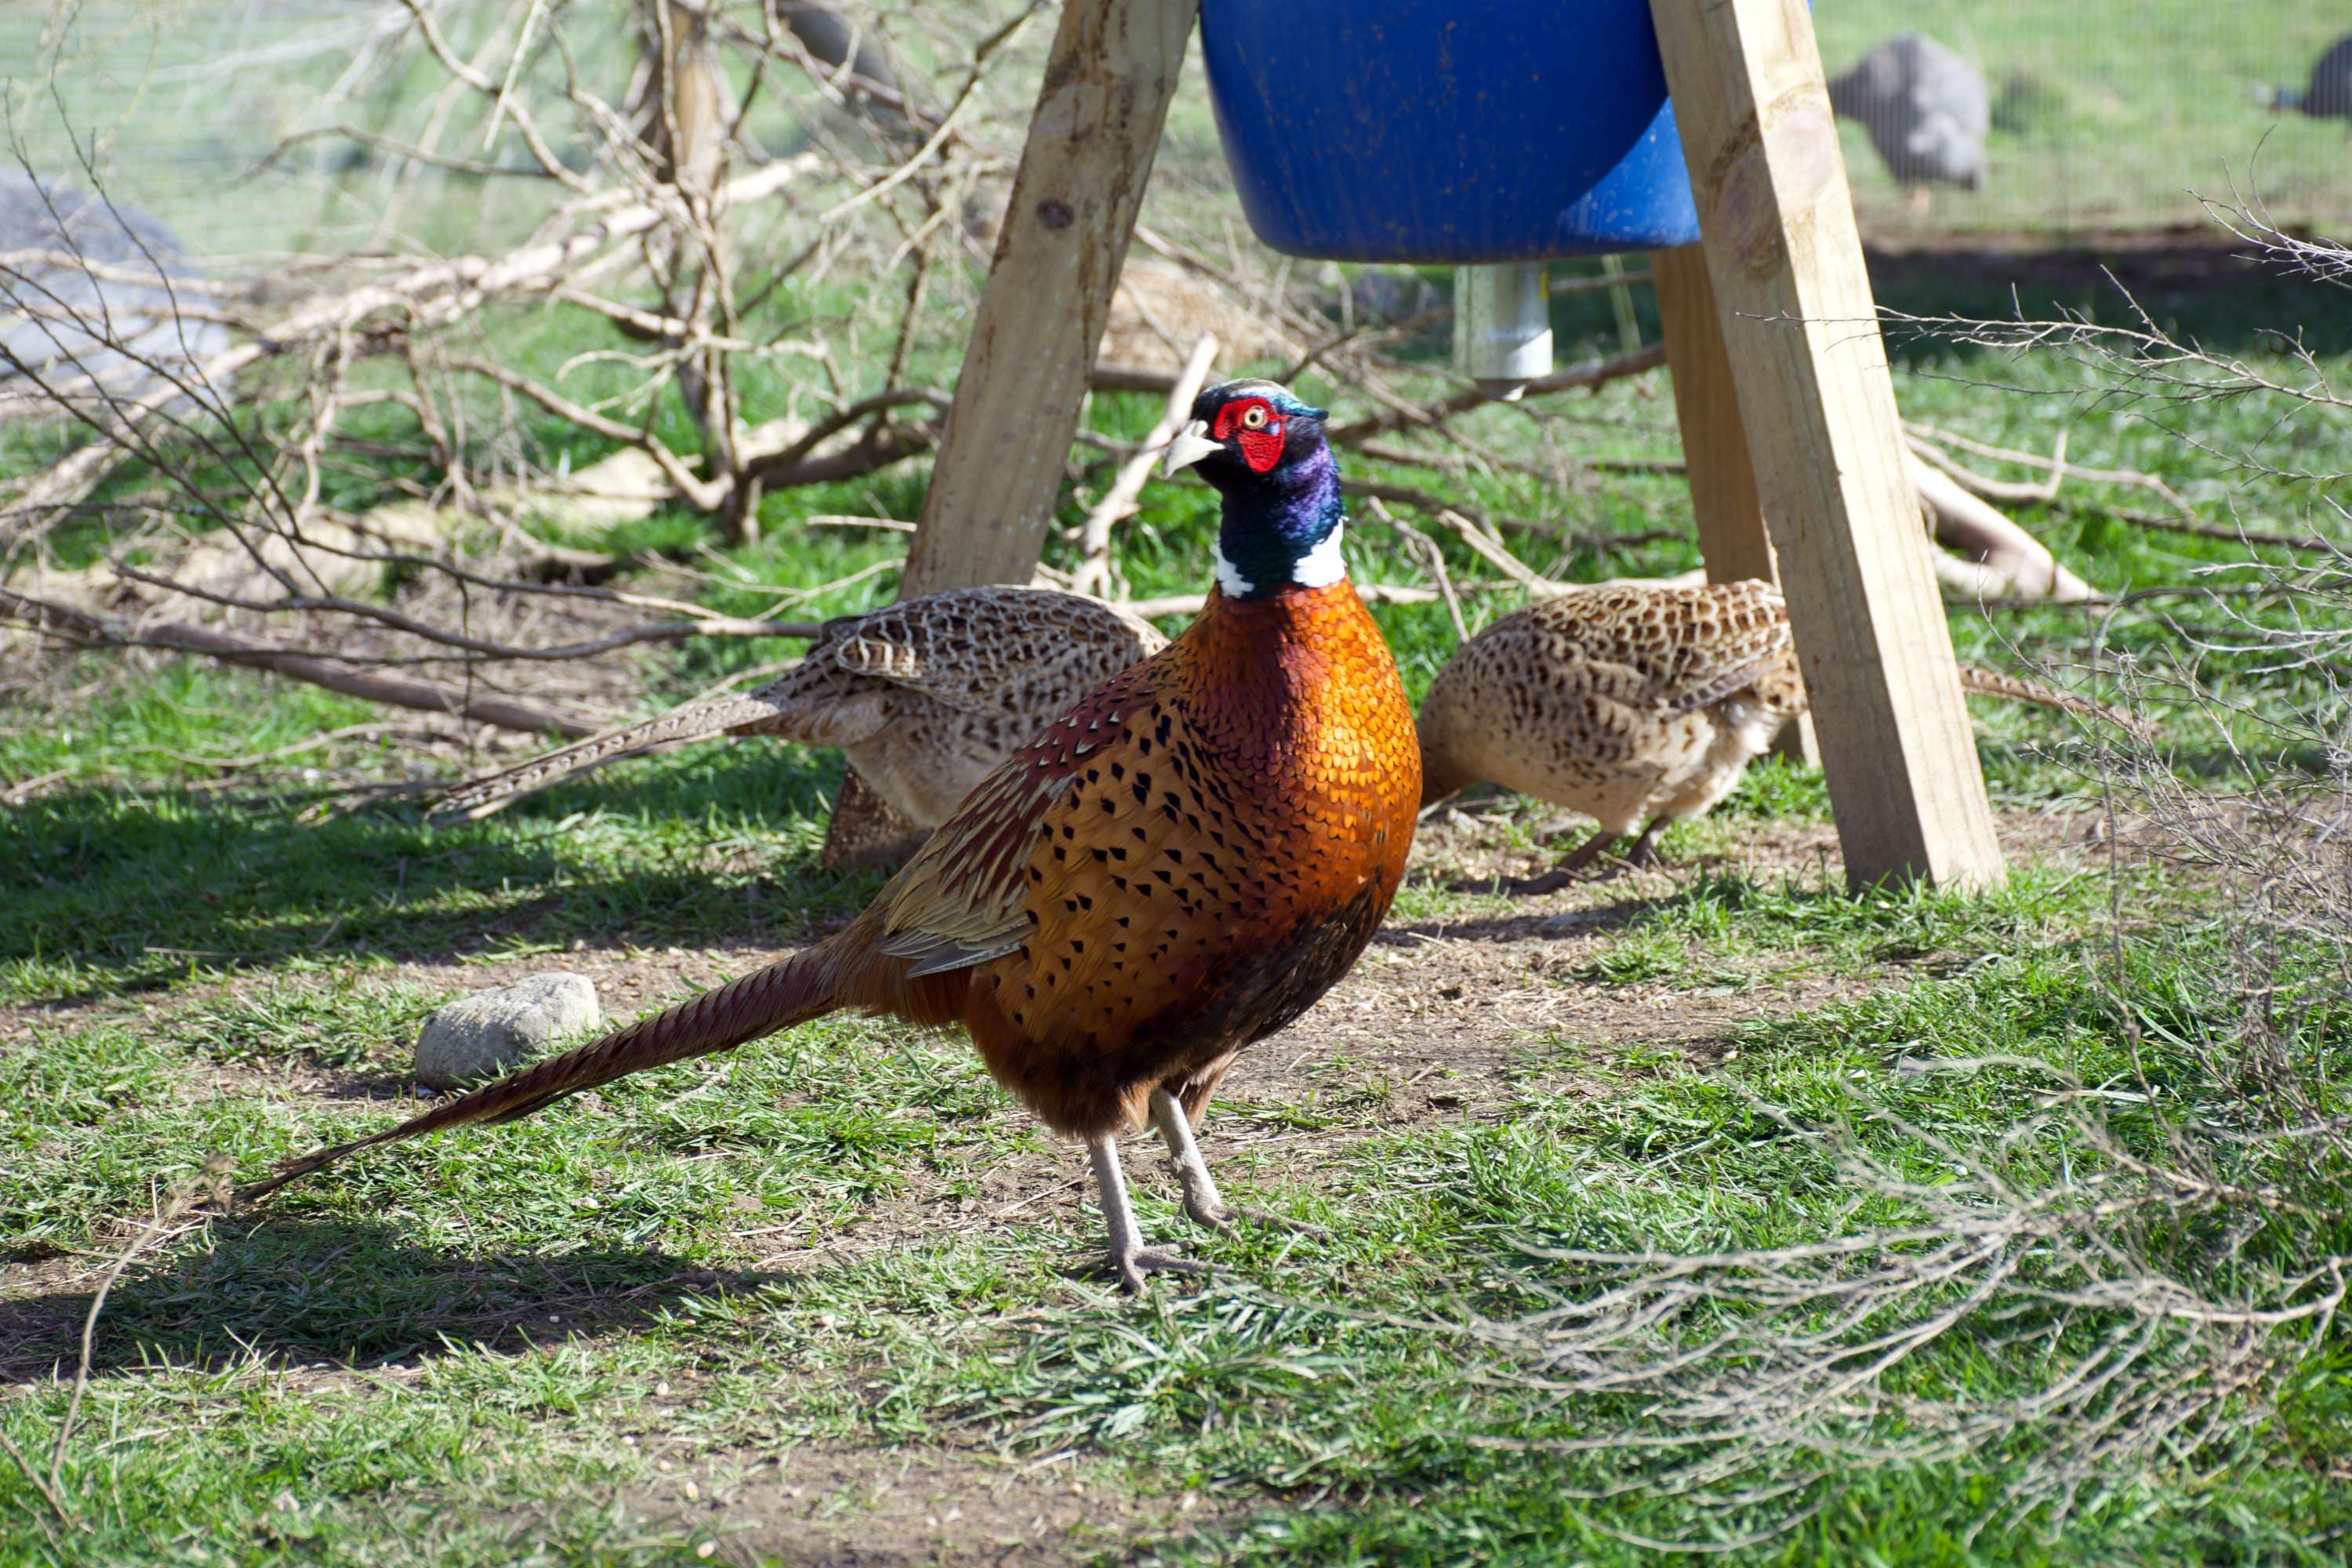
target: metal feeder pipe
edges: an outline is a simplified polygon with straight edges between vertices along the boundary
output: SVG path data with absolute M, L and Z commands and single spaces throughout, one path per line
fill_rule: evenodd
M 1529 381 L 1549 374 L 1554 365 L 1545 269 L 1541 262 L 1514 262 L 1496 265 L 1459 267 L 1455 270 L 1454 355 L 1455 367 L 1490 396 L 1507 401 L 1520 397 Z

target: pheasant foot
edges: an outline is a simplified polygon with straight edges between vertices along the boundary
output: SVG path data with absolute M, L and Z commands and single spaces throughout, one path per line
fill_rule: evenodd
M 1522 896 L 1539 896 L 1560 890 L 1574 884 L 1580 871 L 1622 835 L 1604 826 L 1563 858 L 1550 871 L 1533 878 L 1513 880 L 1504 884 L 1504 890 Z
M 1643 828 L 1623 857 L 1625 866 L 1644 869 L 1663 865 L 1663 858 L 1655 847 L 1654 837 L 1664 824 L 1662 818 L 1653 818 Z

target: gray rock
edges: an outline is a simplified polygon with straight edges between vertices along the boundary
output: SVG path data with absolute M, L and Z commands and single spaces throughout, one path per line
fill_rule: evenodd
M 1852 69 L 1828 84 L 1835 112 L 1863 123 L 1876 151 L 1896 180 L 1909 186 L 1938 182 L 1974 190 L 1981 187 L 1986 167 L 1985 141 L 1992 116 L 1987 82 L 1972 65 L 1924 34 L 1904 33 L 1879 44 Z
M 555 971 L 461 999 L 438 1009 L 425 1021 L 415 1047 L 415 1074 L 423 1084 L 444 1089 L 467 1086 L 520 1066 L 540 1055 L 550 1040 L 597 1026 L 603 1019 L 593 984 L 584 975 Z
M 59 415 L 20 365 L 62 391 L 84 377 L 94 378 L 119 398 L 138 395 L 155 384 L 155 369 L 204 362 L 231 346 L 225 326 L 178 315 L 178 301 L 210 303 L 201 275 L 171 231 L 147 214 L 108 202 L 96 194 L 0 169 L 0 253 L 27 257 L 0 269 L 0 418 Z

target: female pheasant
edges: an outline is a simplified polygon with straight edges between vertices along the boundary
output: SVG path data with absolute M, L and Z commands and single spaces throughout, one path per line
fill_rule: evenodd
M 799 664 L 752 691 L 706 697 L 656 717 L 575 742 L 509 769 L 457 786 L 435 804 L 435 815 L 480 817 L 591 768 L 658 746 L 728 734 L 772 736 L 809 745 L 841 747 L 853 769 L 907 819 L 927 829 L 941 823 L 984 774 L 1092 689 L 1165 647 L 1168 640 L 1148 623 L 1093 599 L 1048 588 L 984 586 L 926 595 L 827 624 Z
M 1619 838 L 1641 830 L 1626 858 L 1633 866 L 1654 863 L 1654 836 L 1665 823 L 1703 814 L 1725 798 L 1784 722 L 1806 711 L 1808 703 L 1782 595 L 1766 581 L 1684 586 L 1612 584 L 1566 594 L 1501 618 L 1462 647 L 1433 683 L 1419 719 L 1426 805 L 1484 779 L 1593 817 L 1600 828 L 1546 875 L 1515 884 L 1523 894 L 1556 891 Z M 2098 703 L 2000 673 L 1962 667 L 1961 682 L 1967 691 L 2053 707 L 2138 730 L 2141 721 Z
M 245 1195 L 253 1198 L 350 1152 L 454 1125 L 509 1121 L 633 1071 L 737 1046 L 827 1013 L 849 1008 L 967 1031 L 992 1074 L 1054 1129 L 1087 1143 L 1108 1226 L 1111 1262 L 1130 1290 L 1151 1270 L 1192 1267 L 1166 1250 L 1146 1249 L 1128 1202 L 1116 1139 L 1149 1119 L 1176 1159 L 1189 1215 L 1214 1226 L 1228 1216 L 1193 1136 L 1210 1096 L 1239 1050 L 1293 1022 L 1351 967 L 1391 904 L 1402 876 L 1422 789 L 1411 711 L 1390 652 L 1347 579 L 1339 551 L 1345 511 L 1322 414 L 1271 383 L 1244 380 L 1204 391 L 1164 460 L 1168 473 L 1192 465 L 1223 496 L 1213 588 L 1199 618 L 1162 653 L 1100 686 L 985 778 L 861 915 L 835 935 L 744 978 L 370 1137 L 294 1160 Z

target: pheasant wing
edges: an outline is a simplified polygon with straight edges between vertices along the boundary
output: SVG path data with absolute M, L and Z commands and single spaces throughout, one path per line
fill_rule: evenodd
M 1634 708 L 1685 712 L 1702 710 L 1745 689 L 1787 657 L 1791 639 L 1779 591 L 1759 581 L 1664 590 L 1630 584 L 1567 595 L 1524 611 L 1529 633 L 1540 638 L 1538 667 L 1552 669 L 1574 668 L 1599 694 Z
M 993 586 L 939 593 L 895 605 L 844 624 L 829 652 L 841 669 L 910 689 L 960 711 L 985 713 L 1035 703 L 1037 692 L 1058 682 L 1083 692 L 1109 672 L 1125 668 L 1166 647 L 1166 639 L 1147 624 L 1108 605 L 1055 590 Z
M 1027 746 L 987 774 L 951 816 L 939 827 L 876 901 L 884 925 L 880 952 L 910 960 L 909 978 L 974 965 L 1018 949 L 1032 925 L 1026 907 L 1031 861 L 1046 832 L 1052 809 L 1086 771 L 1088 755 L 1140 704 L 1150 689 L 1152 670 L 1147 664 L 1099 687 Z

